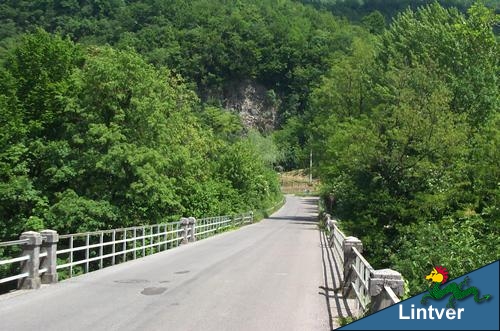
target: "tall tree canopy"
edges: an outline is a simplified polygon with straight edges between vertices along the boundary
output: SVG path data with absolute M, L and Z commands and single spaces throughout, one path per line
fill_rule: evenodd
M 181 78 L 165 68 L 156 68 L 132 50 L 117 50 L 107 46 L 80 47 L 69 40 L 39 30 L 32 34 L 25 35 L 11 52 L 2 69 L 1 122 L 0 177 L 2 181 L 0 189 L 1 238 L 13 238 L 23 230 L 51 228 L 64 232 L 72 232 L 166 221 L 185 215 L 197 216 L 223 214 L 266 206 L 279 196 L 276 177 L 255 147 L 244 137 L 237 119 L 215 124 L 199 113 L 201 105 L 195 93 L 188 88 Z M 232 129 L 237 128 L 234 136 L 215 135 Z
M 499 258 L 500 218 L 498 206 L 500 201 L 499 144 L 498 120 L 500 115 L 499 50 L 492 28 L 499 18 L 480 3 L 472 6 L 465 15 L 454 9 L 446 9 L 435 3 L 415 11 L 408 10 L 399 15 L 380 38 L 365 37 L 361 42 L 353 40 L 352 53 L 338 58 L 311 95 L 310 145 L 315 149 L 319 166 L 318 173 L 324 185 L 324 194 L 334 194 L 336 202 L 334 212 L 345 221 L 346 230 L 361 237 L 371 261 L 378 266 L 392 266 L 411 280 L 410 287 L 415 293 L 425 288 L 419 273 L 434 264 L 445 264 L 458 275 L 467 272 Z

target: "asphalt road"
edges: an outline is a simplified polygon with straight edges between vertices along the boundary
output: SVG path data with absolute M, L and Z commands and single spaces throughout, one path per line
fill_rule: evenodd
M 325 285 L 324 260 L 316 218 L 317 214 L 317 200 L 313 198 L 303 198 L 288 196 L 285 206 L 269 218 L 243 228 L 140 259 L 84 275 L 33 291 L 20 291 L 0 296 L 0 331 L 43 330 L 183 330 L 215 330 L 219 331 L 254 330 L 328 330 L 332 328 L 329 312 L 330 308 L 320 288 Z

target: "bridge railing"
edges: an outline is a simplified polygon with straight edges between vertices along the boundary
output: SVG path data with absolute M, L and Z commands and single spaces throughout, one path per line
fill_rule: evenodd
M 22 263 L 31 259 L 30 255 L 26 254 L 15 258 L 0 260 L 0 266 L 4 266 L 17 265 L 18 263 Z M 9 282 L 21 279 L 26 277 L 30 274 L 27 272 L 23 272 L 23 270 L 18 267 L 14 275 L 8 276 L 9 277 L 0 278 L 0 284 Z M 10 248 L 15 247 L 28 243 L 28 239 L 20 239 L 18 240 L 4 242 L 0 243 L 0 247 L 6 247 Z
M 77 274 L 85 273 L 131 260 L 172 248 L 177 247 L 184 238 L 183 234 L 184 230 L 181 226 L 181 222 L 174 222 L 168 223 L 145 226 L 132 227 L 100 231 L 80 233 L 64 235 L 59 236 L 58 250 L 56 252 L 58 259 L 56 270 L 66 269 L 69 278 Z
M 232 227 L 240 226 L 247 223 L 251 223 L 253 220 L 253 212 L 248 212 L 248 213 L 231 216 L 220 216 L 204 218 L 199 219 L 195 221 L 195 235 L 196 239 L 203 239 L 226 230 Z
M 36 289 L 40 287 L 42 283 L 50 283 L 54 277 L 55 269 L 55 262 L 54 239 L 57 243 L 57 234 L 53 231 L 49 230 L 45 230 L 40 233 L 32 231 L 25 232 L 21 235 L 19 240 L 4 242 L 0 243 L 0 247 L 14 248 L 13 252 L 21 250 L 19 257 L 0 260 L 0 266 L 10 266 L 13 273 L 9 276 L 0 279 L 0 284 L 17 281 L 17 289 Z
M 197 220 L 193 217 L 183 218 L 176 222 L 99 231 L 60 235 L 51 230 L 45 230 L 41 232 L 24 232 L 18 240 L 0 243 L 0 250 L 4 247 L 17 247 L 17 257 L 0 260 L 0 267 L 9 266 L 12 272 L 6 277 L 0 279 L 0 284 L 17 281 L 17 289 L 38 289 L 42 283 L 48 284 L 58 282 L 59 275 L 68 278 L 81 274 L 97 270 L 120 263 L 140 258 L 214 235 L 230 228 L 253 222 L 253 212 L 231 216 L 221 216 L 204 218 Z
M 330 215 L 324 214 L 324 221 L 328 237 L 328 241 L 331 248 L 337 261 L 340 261 L 339 268 L 341 271 L 342 279 L 340 280 L 343 297 L 355 299 L 357 315 L 362 315 L 368 312 L 374 312 L 382 309 L 399 302 L 404 292 L 404 282 L 400 273 L 390 269 L 375 270 L 366 259 L 362 256 L 363 248 L 362 241 L 355 237 L 347 237 L 339 228 L 336 220 L 331 219 Z
M 370 298 L 369 287 L 370 276 L 374 270 L 372 267 L 355 247 L 351 247 L 355 257 L 350 269 L 351 275 L 347 278 L 351 281 L 346 288 L 353 290 L 357 299 L 358 306 L 357 309 L 359 311 L 366 311 L 370 302 Z

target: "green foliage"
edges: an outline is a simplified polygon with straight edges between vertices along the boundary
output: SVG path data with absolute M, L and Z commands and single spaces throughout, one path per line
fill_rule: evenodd
M 437 2 L 442 6 L 447 8 L 454 7 L 464 12 L 477 0 L 301 0 L 302 3 L 312 5 L 315 7 L 330 11 L 336 15 L 348 17 L 352 21 L 363 21 L 363 18 L 375 11 L 381 12 L 385 17 L 390 18 L 395 17 L 398 13 L 410 8 L 414 10 L 420 7 L 428 5 Z M 486 6 L 500 12 L 500 3 L 496 0 L 481 0 Z
M 95 2 L 69 2 L 47 1 L 34 3 L 26 1 L 9 1 L 3 5 L 0 21 L 5 28 L 0 36 L 0 46 L 5 47 L 22 32 L 31 31 L 35 25 L 53 33 L 57 32 L 83 44 L 90 45 L 101 45 L 108 44 L 123 49 L 132 48 L 157 67 L 167 66 L 195 86 L 199 96 L 204 102 L 213 98 L 223 102 L 235 81 L 251 79 L 275 92 L 274 98 L 280 109 L 279 121 L 283 122 L 290 116 L 301 113 L 305 110 L 307 97 L 311 86 L 315 84 L 336 50 L 344 51 L 352 29 L 350 25 L 338 22 L 332 15 L 309 8 L 293 1 L 253 1 L 194 0 L 187 3 L 183 0 L 163 1 L 137 1 L 106 0 Z
M 231 141 L 237 139 L 243 135 L 243 126 L 241 122 L 241 118 L 236 114 L 230 112 L 226 110 L 212 106 L 206 105 L 199 114 L 200 117 L 203 124 L 212 130 L 213 134 L 223 140 L 227 141 Z
M 0 146 L 0 219 L 1 239 L 14 239 L 24 230 L 55 229 L 62 234 L 175 220 L 184 215 L 199 217 L 226 214 L 267 207 L 280 196 L 276 174 L 271 170 L 276 151 L 270 140 L 252 132 L 251 138 L 242 137 L 242 125 L 235 116 L 209 106 L 201 115 L 197 111 L 203 108 L 195 94 L 180 77 L 164 67 L 158 68 L 148 63 L 133 50 L 117 50 L 107 46 L 81 47 L 59 36 L 39 30 L 23 37 L 1 69 L 3 90 L 0 96 L 1 125 Z
M 450 272 L 450 278 L 454 278 L 491 262 L 500 255 L 498 240 L 500 233 L 498 224 L 487 222 L 480 216 L 473 213 L 459 218 L 447 218 L 427 223 L 423 221 L 415 223 L 402 229 L 399 240 L 400 246 L 391 257 L 392 262 L 398 266 L 399 270 L 409 281 L 410 292 L 414 294 L 425 290 L 427 285 L 423 275 L 437 265 L 444 265 Z
M 303 147 L 307 139 L 306 134 L 306 129 L 303 121 L 297 116 L 293 116 L 288 119 L 281 130 L 275 131 L 273 134 L 273 139 L 281 155 L 281 164 L 285 170 L 300 168 L 304 168 L 303 164 L 305 159 Z
M 222 178 L 227 178 L 230 182 L 232 187 L 242 195 L 246 203 L 252 206 L 260 206 L 268 201 L 275 201 L 280 194 L 279 185 L 277 176 L 265 163 L 259 154 L 259 150 L 254 146 L 248 138 L 227 147 L 221 152 L 218 171 Z
M 369 31 L 371 33 L 377 34 L 381 34 L 385 29 L 385 25 L 386 25 L 384 16 L 377 10 L 363 17 L 361 21 L 363 27 Z
M 310 144 L 315 151 L 324 196 L 334 195 L 334 212 L 343 220 L 347 233 L 358 236 L 363 242 L 368 259 L 376 267 L 391 267 L 401 272 L 408 279 L 410 292 L 414 294 L 425 289 L 422 276 L 434 264 L 445 265 L 458 276 L 499 258 L 499 224 L 498 203 L 500 194 L 498 164 L 498 124 L 500 92 L 498 81 L 500 52 L 491 27 L 499 20 L 483 5 L 474 4 L 465 15 L 454 9 L 446 9 L 435 3 L 415 11 L 408 10 L 399 15 L 378 41 L 371 36 L 353 39 L 350 54 L 340 54 L 322 79 L 322 84 L 313 90 L 310 100 Z
M 273 140 L 271 136 L 265 136 L 261 135 L 258 131 L 254 130 L 250 130 L 247 136 L 249 143 L 253 146 L 264 162 L 267 166 L 272 167 L 282 161 L 282 153 L 278 149 Z

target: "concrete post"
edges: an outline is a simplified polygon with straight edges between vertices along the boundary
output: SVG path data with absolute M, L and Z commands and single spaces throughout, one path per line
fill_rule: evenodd
M 180 222 L 183 229 L 183 239 L 181 242 L 181 244 L 187 244 L 188 242 L 189 230 L 190 232 L 189 219 L 187 218 L 181 218 Z
M 253 223 L 254 219 L 254 212 L 252 211 L 250 211 L 250 223 Z
M 57 254 L 56 254 L 59 237 L 57 232 L 53 230 L 44 230 L 40 233 L 43 238 L 41 246 L 41 253 L 47 252 L 47 256 L 42 259 L 41 268 L 46 268 L 47 270 L 41 277 L 41 283 L 46 284 L 57 283 L 58 279 L 57 267 Z
M 335 226 L 337 225 L 337 221 L 330 218 L 330 215 L 326 214 L 327 216 L 326 225 L 329 232 L 330 230 L 330 235 L 328 239 L 329 246 L 330 246 L 331 248 L 335 241 Z
M 337 221 L 333 219 L 329 218 L 328 218 L 326 223 L 330 231 L 333 231 L 334 227 L 334 225 L 337 225 Z
M 345 297 L 350 287 L 350 283 L 355 279 L 356 275 L 354 271 L 352 270 L 351 266 L 354 262 L 356 256 L 352 248 L 356 248 L 361 254 L 363 251 L 363 246 L 361 240 L 355 237 L 346 237 L 343 243 L 344 262 L 343 269 L 344 276 L 342 285 L 344 289 L 343 288 L 343 292 Z
M 27 277 L 18 280 L 18 289 L 38 289 L 41 285 L 41 281 L 39 275 L 39 260 L 40 246 L 42 241 L 41 236 L 38 232 L 30 231 L 26 232 L 23 232 L 19 239 L 24 240 L 28 240 L 23 246 L 22 256 L 28 255 L 30 260 L 23 261 L 22 266 L 22 273 L 28 273 Z
M 190 230 L 191 236 L 189 239 L 189 242 L 195 242 L 196 240 L 196 220 L 194 217 L 190 217 L 188 218 Z
M 384 289 L 385 286 L 389 286 L 398 297 L 402 297 L 404 293 L 404 282 L 400 273 L 390 269 L 382 269 L 380 270 L 376 270 L 371 273 L 369 283 L 369 291 L 371 299 L 371 311 L 375 312 L 385 308 L 393 304 L 396 298 L 392 298 Z

